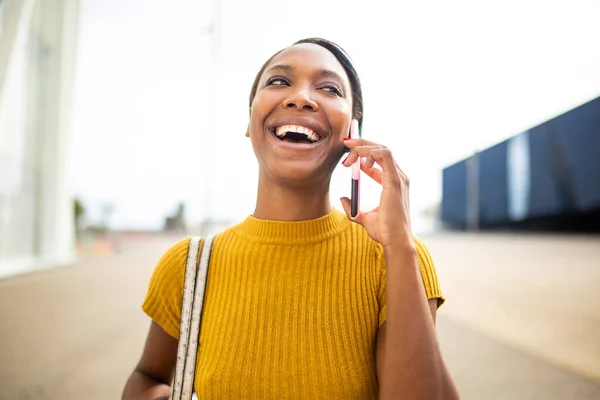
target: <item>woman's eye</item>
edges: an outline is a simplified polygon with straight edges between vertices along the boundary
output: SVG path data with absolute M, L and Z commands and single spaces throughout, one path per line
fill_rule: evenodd
M 337 87 L 333 85 L 328 85 L 322 88 L 324 90 L 331 93 L 336 95 L 342 97 L 342 90 Z
M 272 77 L 267 81 L 267 85 L 277 85 L 275 86 L 282 85 L 289 85 L 289 83 L 285 78 L 277 77 Z

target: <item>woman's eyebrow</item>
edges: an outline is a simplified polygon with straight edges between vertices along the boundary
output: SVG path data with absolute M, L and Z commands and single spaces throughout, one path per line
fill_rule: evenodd
M 327 69 L 319 69 L 316 74 L 322 77 L 332 77 L 336 78 L 342 82 L 344 82 L 344 81 L 340 75 L 334 71 Z M 296 68 L 294 66 L 285 64 L 277 64 L 272 66 L 266 71 L 269 72 L 276 70 L 291 71 L 292 71 Z
M 319 75 L 323 77 L 332 77 L 336 78 L 341 82 L 345 82 L 339 74 L 331 70 L 325 69 L 320 69 L 318 72 Z

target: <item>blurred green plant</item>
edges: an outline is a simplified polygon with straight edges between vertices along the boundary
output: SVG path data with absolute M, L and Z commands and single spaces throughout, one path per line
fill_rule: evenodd
M 73 202 L 74 208 L 74 216 L 75 220 L 76 232 L 79 232 L 81 229 L 83 218 L 85 215 L 86 211 L 85 207 L 79 198 L 75 198 Z
M 185 231 L 186 227 L 185 225 L 186 213 L 186 206 L 184 202 L 177 203 L 176 211 L 174 215 L 168 216 L 165 219 L 164 231 Z

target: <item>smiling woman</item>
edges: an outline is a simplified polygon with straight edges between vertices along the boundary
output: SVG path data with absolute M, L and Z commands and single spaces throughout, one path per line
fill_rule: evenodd
M 431 399 L 454 399 L 458 396 L 439 352 L 435 330 L 435 312 L 444 301 L 430 254 L 422 242 L 412 236 L 409 219 L 408 180 L 386 147 L 363 139 L 349 139 L 351 120 L 362 122 L 362 98 L 360 80 L 346 53 L 336 45 L 323 39 L 305 39 L 277 53 L 263 65 L 252 87 L 250 98 L 250 119 L 247 131 L 259 164 L 259 179 L 255 211 L 245 221 L 218 234 L 214 240 L 205 297 L 194 387 L 200 399 L 376 399 L 418 398 Z M 189 237 L 172 246 L 159 262 L 152 277 L 143 308 L 152 321 L 144 352 L 124 391 L 124 399 L 169 397 L 177 350 L 187 252 Z M 328 195 L 331 176 L 344 153 L 350 152 L 342 164 L 348 167 L 361 157 L 363 172 L 383 186 L 379 208 L 350 217 L 350 199 L 341 199 L 345 213 L 333 209 Z

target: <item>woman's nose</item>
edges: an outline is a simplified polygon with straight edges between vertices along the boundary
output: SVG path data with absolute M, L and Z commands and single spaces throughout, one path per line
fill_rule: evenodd
M 310 91 L 306 88 L 301 88 L 296 90 L 287 98 L 285 100 L 283 104 L 284 108 L 296 108 L 300 110 L 318 111 L 318 106 L 317 102 L 312 99 L 310 95 Z

